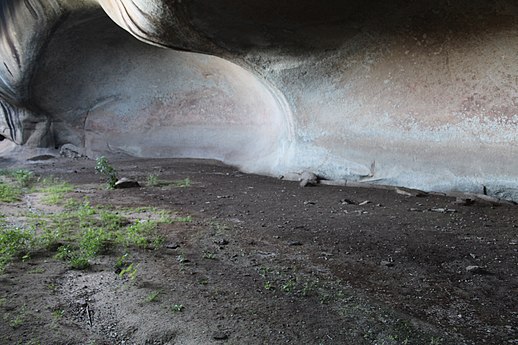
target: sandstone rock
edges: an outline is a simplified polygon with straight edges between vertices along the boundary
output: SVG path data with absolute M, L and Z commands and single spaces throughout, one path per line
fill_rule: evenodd
M 466 266 L 466 271 L 473 274 L 484 275 L 490 274 L 490 272 L 485 268 L 476 265 Z
M 79 158 L 84 157 L 86 156 L 85 151 L 85 150 L 74 145 L 70 144 L 65 144 L 61 146 L 60 151 L 60 155 L 64 157 L 71 158 Z
M 394 265 L 395 264 L 391 261 L 386 260 L 382 260 L 380 263 L 381 266 L 388 267 L 393 267 Z
M 518 128 L 510 124 L 515 115 L 516 88 L 505 79 L 516 74 L 516 54 L 518 17 L 512 0 L 479 6 L 474 1 L 439 2 L 421 1 L 412 6 L 399 2 L 378 2 L 371 7 L 344 0 L 284 2 L 261 0 L 250 2 L 221 1 L 123 0 L 5 0 L 0 2 L 0 136 L 23 146 L 52 147 L 73 141 L 90 156 L 117 154 L 144 157 L 192 157 L 222 160 L 249 172 L 276 175 L 306 167 L 323 173 L 330 183 L 370 183 L 470 191 L 482 180 L 494 194 L 508 200 L 518 200 L 518 161 L 508 158 L 518 155 Z M 433 13 L 459 13 L 447 21 Z M 318 179 L 300 179 L 301 186 L 315 185 Z M 499 18 L 508 18 L 509 28 L 502 31 Z M 423 193 L 400 189 L 403 195 L 417 196 Z M 480 37 L 474 44 L 468 37 Z M 502 57 L 512 57 L 502 64 Z M 383 23 L 382 29 L 372 23 Z
M 471 205 L 476 201 L 472 198 L 468 197 L 456 197 L 455 204 L 461 205 L 463 206 L 467 206 Z
M 124 177 L 120 179 L 115 183 L 115 189 L 119 189 L 136 188 L 140 187 L 140 185 L 137 181 L 127 178 Z
M 311 186 L 315 186 L 318 182 L 318 176 L 312 172 L 304 171 L 300 176 L 300 186 L 302 187 Z
M 425 192 L 420 190 L 413 189 L 400 187 L 396 187 L 395 189 L 396 193 L 402 195 L 406 196 L 419 197 L 423 197 L 428 195 L 429 194 Z

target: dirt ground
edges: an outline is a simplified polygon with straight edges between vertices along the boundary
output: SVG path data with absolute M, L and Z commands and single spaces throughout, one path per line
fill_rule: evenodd
M 62 159 L 24 165 L 38 175 L 59 177 L 73 184 L 75 191 L 69 197 L 82 198 L 88 195 L 93 205 L 111 205 L 115 208 L 150 206 L 191 216 L 193 221 L 160 225 L 159 231 L 166 241 L 157 249 L 135 249 L 129 254 L 139 270 L 134 280 L 119 275 L 113 267 L 120 253 L 114 252 L 98 257 L 90 269 L 83 271 L 73 270 L 50 253 L 38 253 L 25 262 L 17 261 L 9 265 L 0 279 L 0 344 L 409 344 L 428 345 L 451 344 L 518 344 L 518 207 L 513 205 L 495 205 L 479 202 L 467 206 L 455 204 L 455 198 L 433 195 L 418 197 L 400 195 L 393 190 L 323 186 L 302 188 L 295 182 L 247 174 L 215 162 L 187 160 L 121 160 L 112 162 L 121 176 L 138 179 L 143 187 L 120 190 L 107 190 L 94 169 L 95 161 Z M 149 175 L 157 175 L 162 180 L 191 179 L 191 185 L 183 188 L 145 186 Z M 12 162 L 3 160 L 3 168 L 12 166 Z M 25 200 L 14 207 L 27 207 Z

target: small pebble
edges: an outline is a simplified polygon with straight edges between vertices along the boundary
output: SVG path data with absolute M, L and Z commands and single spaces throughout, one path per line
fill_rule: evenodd
M 213 335 L 213 339 L 216 340 L 226 340 L 228 339 L 228 335 L 226 333 L 222 332 L 215 332 Z
M 381 266 L 389 267 L 393 267 L 394 265 L 394 263 L 390 261 L 384 260 L 383 259 L 380 263 Z
M 223 245 L 228 245 L 229 243 L 229 241 L 225 239 L 220 239 L 213 242 L 216 243 L 214 244 L 225 246 Z

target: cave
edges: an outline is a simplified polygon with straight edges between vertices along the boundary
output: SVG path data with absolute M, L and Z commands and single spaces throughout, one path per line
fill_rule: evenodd
M 143 1 L 107 0 L 77 2 L 58 0 L 42 2 L 10 0 L 0 4 L 0 52 L 4 61 L 0 68 L 0 129 L 4 136 L 22 146 L 47 147 L 73 144 L 89 156 L 116 154 L 153 158 L 178 157 L 217 159 L 245 171 L 274 176 L 311 171 L 324 179 L 356 181 L 368 184 L 396 185 L 435 191 L 459 191 L 485 193 L 511 200 L 517 200 L 518 142 L 518 56 L 515 51 L 518 40 L 518 6 L 512 1 L 374 1 L 262 1 L 237 3 L 227 0 L 205 1 Z

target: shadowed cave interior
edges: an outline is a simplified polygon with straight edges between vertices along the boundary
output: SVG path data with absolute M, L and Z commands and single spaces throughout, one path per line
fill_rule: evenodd
M 445 1 L 383 2 L 333 1 L 322 3 L 311 1 L 269 1 L 236 3 L 226 0 L 213 1 L 163 2 L 160 10 L 143 16 L 147 7 L 127 9 L 135 13 L 116 22 L 147 43 L 140 42 L 114 23 L 100 7 L 75 9 L 62 18 L 40 55 L 30 85 L 31 103 L 50 118 L 54 145 L 72 144 L 84 149 L 88 156 L 120 153 L 141 157 L 185 157 L 218 159 L 247 171 L 278 176 L 291 172 L 310 170 L 325 178 L 398 185 L 437 191 L 457 190 L 479 192 L 485 187 L 491 195 L 516 200 L 518 162 L 510 158 L 518 152 L 518 57 L 515 51 L 518 41 L 518 8 L 512 1 Z M 117 16 L 106 7 L 113 20 Z

